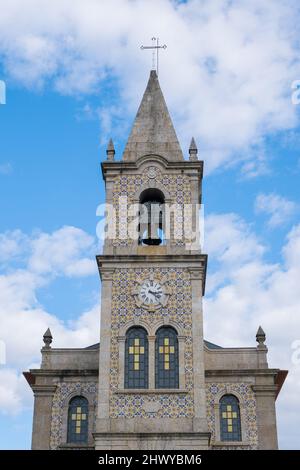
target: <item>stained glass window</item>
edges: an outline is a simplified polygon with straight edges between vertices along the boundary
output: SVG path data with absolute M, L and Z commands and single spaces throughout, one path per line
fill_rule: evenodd
M 179 388 L 179 372 L 178 349 L 178 345 L 177 332 L 171 327 L 162 327 L 156 332 L 155 373 L 155 384 L 156 388 Z
M 225 395 L 221 398 L 219 407 L 220 413 L 220 431 L 221 441 L 241 441 L 241 426 L 240 413 L 239 402 L 237 398 L 233 395 Z
M 76 396 L 70 400 L 69 404 L 68 415 L 68 432 L 67 443 L 76 443 L 83 444 L 88 442 L 88 400 L 81 396 Z
M 125 348 L 125 367 L 124 388 L 148 388 L 148 342 L 147 333 L 145 329 L 141 327 L 134 327 L 129 329 L 126 335 Z

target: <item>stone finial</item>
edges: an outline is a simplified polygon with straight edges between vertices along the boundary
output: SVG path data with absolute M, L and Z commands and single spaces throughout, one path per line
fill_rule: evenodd
M 108 144 L 106 152 L 107 156 L 107 160 L 113 161 L 114 160 L 115 150 L 114 145 L 112 139 L 110 139 Z
M 198 151 L 197 146 L 195 141 L 194 138 L 195 137 L 192 137 L 189 149 L 189 155 L 190 155 L 189 159 L 190 161 L 194 161 L 198 160 L 198 155 L 197 157 Z
M 256 334 L 256 340 L 258 344 L 258 348 L 261 347 L 266 347 L 265 344 L 264 345 L 266 339 L 266 335 L 261 326 L 260 325 Z
M 50 344 L 52 343 L 52 339 L 53 339 L 50 329 L 48 328 L 46 332 L 44 333 L 43 337 L 43 341 L 45 345 L 45 346 L 42 348 L 47 349 L 51 348 Z

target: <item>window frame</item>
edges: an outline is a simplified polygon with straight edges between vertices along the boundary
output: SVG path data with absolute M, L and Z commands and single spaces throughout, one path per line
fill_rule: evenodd
M 133 326 L 128 329 L 125 336 L 124 372 L 124 389 L 149 389 L 149 343 L 147 330 L 141 326 Z M 135 353 L 130 353 L 129 348 L 135 348 L 135 339 L 139 339 L 139 348 L 144 348 L 144 352 L 139 354 L 139 369 L 135 370 L 134 368 L 135 360 Z
M 68 403 L 67 420 L 67 444 L 80 445 L 89 445 L 89 401 L 85 396 L 81 395 L 76 395 L 69 399 Z M 77 414 L 77 408 L 81 407 L 81 414 L 86 416 L 86 418 L 79 421 L 84 430 L 82 433 L 76 434 L 76 426 L 75 419 L 72 419 L 72 415 Z M 76 400 L 80 403 L 75 404 Z M 79 436 L 83 433 L 83 437 Z M 78 439 L 74 438 L 78 435 Z
M 221 396 L 218 403 L 219 421 L 220 441 L 226 443 L 231 442 L 242 443 L 242 418 L 240 406 L 240 401 L 237 396 L 232 393 L 226 393 Z M 233 418 L 232 424 L 232 428 L 236 427 L 236 430 L 233 429 L 232 432 L 226 431 L 224 428 L 225 426 L 229 427 L 227 422 L 227 418 L 223 417 L 223 413 L 229 412 L 227 406 L 231 406 L 232 413 L 237 413 L 237 418 Z M 235 423 L 234 419 L 238 419 Z M 236 409 L 232 409 L 233 406 Z
M 179 348 L 178 333 L 176 329 L 169 325 L 165 325 L 156 330 L 155 341 L 155 389 L 179 389 L 180 385 L 179 380 Z M 170 348 L 174 347 L 174 353 L 170 353 L 170 349 L 166 352 L 161 353 L 160 349 Z M 169 355 L 169 361 L 166 363 L 165 360 L 167 355 Z M 165 343 L 165 339 L 169 339 L 168 344 Z M 168 363 L 168 369 L 165 368 Z

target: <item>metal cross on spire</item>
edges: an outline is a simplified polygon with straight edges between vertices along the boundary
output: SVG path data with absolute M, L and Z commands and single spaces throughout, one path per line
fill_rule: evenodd
M 142 44 L 141 48 L 142 50 L 147 49 L 152 49 L 152 69 L 155 70 L 155 67 L 158 76 L 159 57 L 159 49 L 165 49 L 168 47 L 164 44 L 165 45 L 159 45 L 159 38 L 153 37 L 152 38 L 152 46 L 143 46 Z M 155 54 L 156 56 L 156 67 L 155 66 Z

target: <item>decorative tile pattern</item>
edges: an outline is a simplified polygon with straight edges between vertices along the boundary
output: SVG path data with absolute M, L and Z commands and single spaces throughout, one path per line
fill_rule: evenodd
M 128 418 L 139 417 L 151 419 L 152 418 L 174 418 L 185 417 L 192 418 L 194 415 L 194 408 L 193 399 L 190 394 L 182 395 L 173 395 L 159 394 L 149 396 L 137 393 L 133 395 L 126 394 L 118 395 L 116 400 L 112 403 L 111 412 L 111 418 L 116 418 L 123 417 Z M 155 411 L 151 411 L 151 404 L 152 406 Z
M 114 418 L 123 416 L 130 417 L 141 416 L 147 418 L 164 416 L 173 417 L 193 417 L 193 371 L 192 348 L 192 300 L 190 275 L 187 269 L 169 268 L 139 268 L 137 269 L 119 269 L 113 274 L 112 295 L 112 322 L 110 383 L 111 390 L 110 401 L 110 416 Z M 149 397 L 136 394 L 128 396 L 112 393 L 119 388 L 123 389 L 123 384 L 119 384 L 119 346 L 118 339 L 120 327 L 137 317 L 149 326 L 166 316 L 181 328 L 185 337 L 185 348 L 184 363 L 186 387 L 189 392 L 185 395 L 163 394 L 158 391 L 157 395 Z M 150 312 L 142 308 L 138 308 L 131 292 L 137 281 L 149 278 L 152 273 L 156 280 L 164 281 L 171 292 L 167 305 L 157 310 Z M 142 407 L 150 401 L 158 402 L 160 407 L 156 406 L 157 412 L 146 412 Z
M 57 388 L 53 398 L 52 407 L 51 432 L 50 435 L 50 449 L 57 449 L 60 445 L 65 444 L 63 434 L 63 429 L 67 429 L 67 422 L 63 423 L 65 418 L 67 421 L 68 395 L 76 394 L 85 396 L 85 393 L 94 397 L 92 405 L 95 411 L 97 407 L 97 392 L 98 386 L 96 382 L 61 382 L 57 384 Z M 93 416 L 89 415 L 89 420 L 92 420 L 93 424 L 93 430 L 95 430 L 96 416 L 96 411 Z
M 248 441 L 250 444 L 249 449 L 256 449 L 258 444 L 257 418 L 256 417 L 256 403 L 254 393 L 250 384 L 244 383 L 208 383 L 206 386 L 207 418 L 209 430 L 212 434 L 212 441 L 215 441 L 215 435 L 216 425 L 220 424 L 215 422 L 215 405 L 219 403 L 220 394 L 225 393 L 223 394 L 237 393 L 240 398 L 240 409 L 244 416 L 244 427 L 242 431 L 244 441 Z M 224 449 L 228 449 L 228 446 L 224 446 Z M 218 448 L 223 449 L 223 447 L 219 447 Z
M 143 174 L 124 175 L 116 177 L 114 182 L 113 197 L 113 202 L 116 212 L 116 225 L 117 237 L 113 242 L 114 246 L 128 246 L 132 244 L 133 240 L 126 236 L 127 226 L 133 219 L 132 217 L 124 218 L 120 212 L 120 197 L 127 197 L 128 206 L 132 204 L 137 192 L 141 186 L 146 185 L 151 187 L 153 179 L 165 187 L 169 194 L 173 204 L 177 203 L 181 208 L 185 207 L 185 217 L 189 217 L 189 208 L 184 205 L 191 204 L 191 191 L 189 177 L 182 175 L 174 175 L 162 174 L 160 170 L 154 166 L 150 166 L 145 169 Z M 176 224 L 173 237 L 175 245 L 182 246 L 189 240 L 183 240 L 182 233 L 182 220 L 183 216 L 180 214 L 175 214 Z

